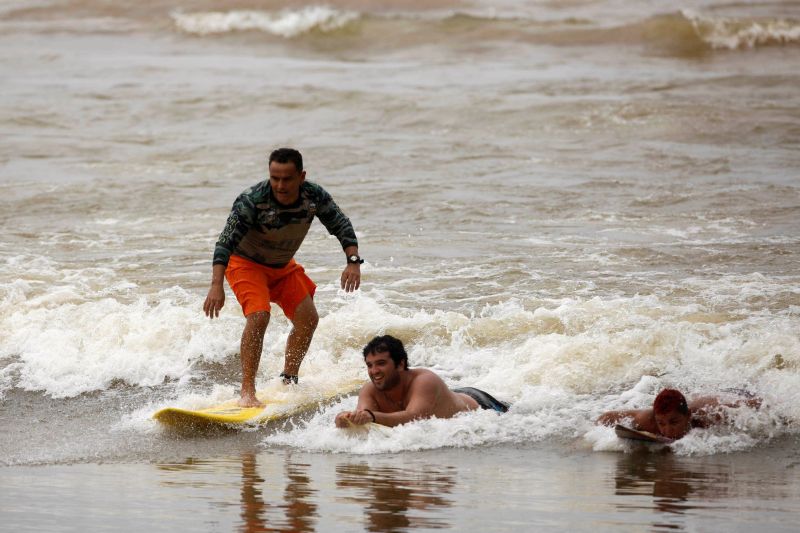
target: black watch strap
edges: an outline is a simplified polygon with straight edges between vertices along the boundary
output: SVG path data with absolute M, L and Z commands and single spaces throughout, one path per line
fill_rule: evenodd
M 354 254 L 353 255 L 349 255 L 347 258 L 347 262 L 350 264 L 364 264 L 364 260 L 359 256 Z

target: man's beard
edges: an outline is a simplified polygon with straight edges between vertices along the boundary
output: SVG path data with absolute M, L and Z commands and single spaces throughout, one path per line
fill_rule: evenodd
M 383 380 L 381 384 L 376 384 L 373 379 L 373 383 L 377 389 L 383 391 L 390 390 L 397 386 L 401 382 L 399 373 L 395 373 L 391 379 L 385 375 Z

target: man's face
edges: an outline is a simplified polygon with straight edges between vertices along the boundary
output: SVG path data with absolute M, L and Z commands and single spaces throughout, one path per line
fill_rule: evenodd
M 273 195 L 280 204 L 289 205 L 297 201 L 301 184 L 305 179 L 305 171 L 298 172 L 293 162 L 283 163 L 274 161 L 269 164 L 270 183 Z
M 400 372 L 388 352 L 381 352 L 367 355 L 365 361 L 370 379 L 378 390 L 389 390 L 400 384 Z
M 678 411 L 672 411 L 655 415 L 655 421 L 660 433 L 669 438 L 678 439 L 684 436 L 690 430 L 690 416 L 687 414 L 683 414 Z

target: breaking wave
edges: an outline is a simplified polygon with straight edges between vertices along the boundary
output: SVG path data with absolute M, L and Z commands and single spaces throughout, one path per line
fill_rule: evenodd
M 341 30 L 355 28 L 352 24 L 358 23 L 356 30 L 347 32 L 346 37 L 356 39 L 350 43 L 361 49 L 399 48 L 434 42 L 440 45 L 458 46 L 467 43 L 499 43 L 508 42 L 563 46 L 601 46 L 632 45 L 673 55 L 693 55 L 715 50 L 740 50 L 771 46 L 795 45 L 800 43 L 800 22 L 787 18 L 728 17 L 714 16 L 687 9 L 677 12 L 650 16 L 636 21 L 615 24 L 571 17 L 555 20 L 540 20 L 533 17 L 467 13 L 459 11 L 433 14 L 363 13 L 322 6 L 311 6 L 300 9 L 275 11 L 243 10 L 186 13 L 174 11 L 171 16 L 176 27 L 182 32 L 195 36 L 223 35 L 248 32 L 290 39 L 321 33 L 332 39 L 342 36 Z
M 275 13 L 250 10 L 236 10 L 224 12 L 209 12 L 187 13 L 173 12 L 171 16 L 179 29 L 189 34 L 202 35 L 222 34 L 234 32 L 257 31 L 287 38 L 291 38 L 314 31 L 329 32 L 341 29 L 359 18 L 359 13 L 348 11 L 341 11 L 322 6 L 312 6 L 297 10 L 285 10 Z
M 800 22 L 786 19 L 772 19 L 760 20 L 750 19 L 716 18 L 704 15 L 691 10 L 684 10 L 680 13 L 691 25 L 696 34 L 707 44 L 716 49 L 732 49 L 753 48 L 763 46 L 796 44 L 800 42 Z

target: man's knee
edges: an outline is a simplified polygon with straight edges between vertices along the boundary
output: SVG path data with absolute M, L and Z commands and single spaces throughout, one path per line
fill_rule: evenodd
M 292 320 L 294 326 L 312 332 L 316 329 L 319 321 L 319 316 L 312 298 L 308 297 L 296 308 L 293 322 Z
M 266 311 L 258 311 L 246 316 L 246 327 L 260 331 L 265 331 L 270 319 L 270 313 Z
M 312 332 L 317 328 L 319 321 L 319 317 L 316 308 L 312 306 L 311 314 L 308 320 L 307 326 Z

